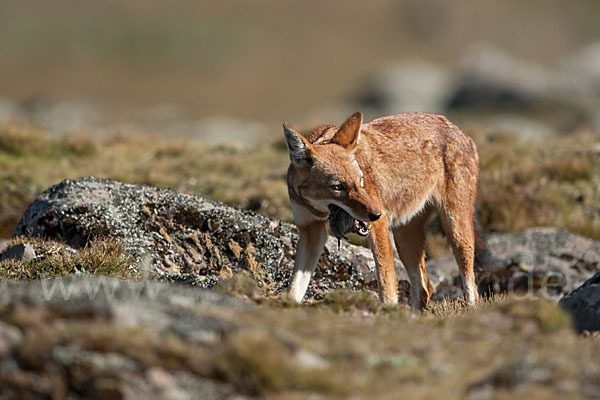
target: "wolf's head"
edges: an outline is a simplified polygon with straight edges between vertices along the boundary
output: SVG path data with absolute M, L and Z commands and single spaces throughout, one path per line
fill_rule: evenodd
M 330 140 L 322 143 L 311 144 L 286 122 L 283 127 L 291 162 L 290 178 L 288 182 L 293 190 L 317 210 L 327 211 L 330 204 L 338 206 L 350 214 L 353 218 L 365 222 L 371 222 L 377 220 L 381 215 L 381 211 L 365 189 L 364 176 L 355 157 L 355 153 L 359 142 L 362 119 L 362 113 L 355 113 L 340 126 Z

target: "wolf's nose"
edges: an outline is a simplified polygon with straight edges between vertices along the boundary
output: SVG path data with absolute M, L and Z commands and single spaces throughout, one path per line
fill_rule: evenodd
M 374 213 L 370 213 L 368 216 L 371 222 L 375 221 L 379 219 L 381 215 L 381 212 L 378 212 Z

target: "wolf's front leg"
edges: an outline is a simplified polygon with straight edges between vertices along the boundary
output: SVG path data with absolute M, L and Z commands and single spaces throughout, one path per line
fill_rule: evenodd
M 311 278 L 324 247 L 327 238 L 326 225 L 326 221 L 315 221 L 299 228 L 299 238 L 296 255 L 292 281 L 288 290 L 289 295 L 297 302 L 300 303 L 304 296 Z
M 376 222 L 372 223 L 371 233 L 369 236 L 369 243 L 376 264 L 380 301 L 387 305 L 395 305 L 398 301 L 396 271 L 395 273 L 393 248 L 390 237 L 387 219 L 386 215 L 382 215 Z

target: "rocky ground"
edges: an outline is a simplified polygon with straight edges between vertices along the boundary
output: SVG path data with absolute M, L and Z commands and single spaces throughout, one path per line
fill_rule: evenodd
M 0 274 L 6 278 L 35 278 L 34 282 L 1 280 L 0 311 L 0 394 L 6 398 L 230 398 L 297 398 L 306 396 L 395 398 L 403 394 L 421 398 L 496 398 L 533 395 L 549 398 L 579 397 L 590 398 L 600 396 L 600 347 L 594 332 L 598 331 L 600 243 L 555 228 L 531 229 L 515 234 L 492 235 L 490 246 L 500 261 L 497 269 L 479 273 L 480 286 L 495 295 L 471 311 L 455 299 L 460 292 L 460 281 L 451 255 L 427 262 L 435 288 L 434 303 L 421 315 L 413 315 L 405 305 L 385 309 L 376 302 L 373 262 L 367 249 L 330 239 L 308 293 L 308 304 L 297 308 L 279 297 L 289 278 L 297 236 L 294 226 L 201 198 L 164 189 L 94 178 L 61 182 L 43 193 L 26 211 L 13 238 L 0 253 Z M 399 263 L 400 297 L 406 301 L 409 285 Z

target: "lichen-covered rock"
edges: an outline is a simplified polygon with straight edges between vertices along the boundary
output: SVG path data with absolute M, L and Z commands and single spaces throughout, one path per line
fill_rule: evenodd
M 160 279 L 185 282 L 204 287 L 213 286 L 220 279 L 245 270 L 257 281 L 260 288 L 268 295 L 278 294 L 288 283 L 296 250 L 297 229 L 292 225 L 196 196 L 188 195 L 165 189 L 89 177 L 78 180 L 67 180 L 46 190 L 28 207 L 13 235 L 32 235 L 61 240 L 75 247 L 84 246 L 92 238 L 98 236 L 114 237 L 123 242 L 141 268 L 150 263 Z M 343 242 L 338 252 L 337 240 L 330 237 L 308 292 L 307 297 L 321 298 L 327 291 L 337 288 L 377 288 L 375 269 L 370 250 Z M 401 280 L 406 280 L 406 274 L 398 260 L 397 269 Z M 434 274 L 432 278 L 434 285 L 441 279 Z M 400 295 L 407 296 L 408 292 L 403 291 Z
M 585 331 L 600 331 L 600 272 L 598 272 L 576 289 L 561 299 L 560 304 L 572 314 L 576 329 L 580 332 Z

